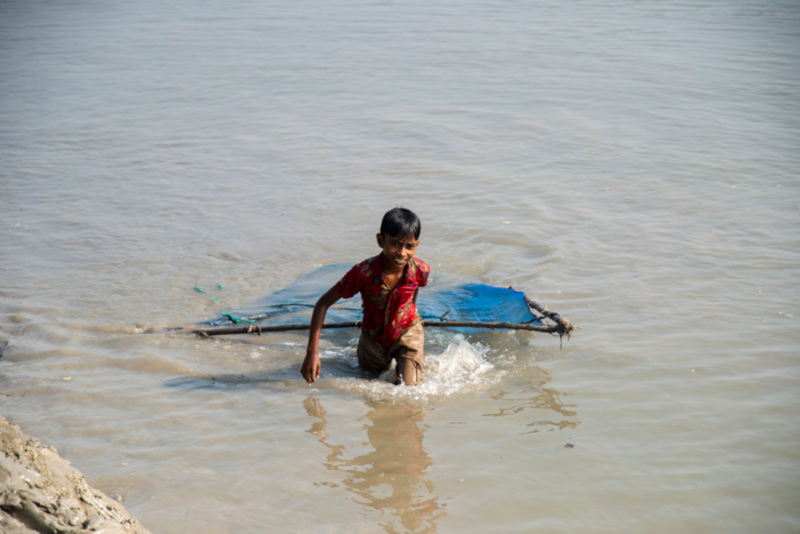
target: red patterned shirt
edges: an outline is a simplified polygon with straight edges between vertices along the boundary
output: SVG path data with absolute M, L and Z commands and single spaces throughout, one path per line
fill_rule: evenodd
M 418 288 L 427 285 L 430 268 L 424 261 L 412 258 L 406 266 L 403 277 L 391 291 L 384 282 L 381 253 L 356 265 L 336 284 L 342 298 L 350 298 L 360 292 L 362 298 L 363 320 L 362 330 L 379 342 L 385 348 L 389 348 L 394 341 L 399 338 L 403 331 L 421 320 L 413 299 Z

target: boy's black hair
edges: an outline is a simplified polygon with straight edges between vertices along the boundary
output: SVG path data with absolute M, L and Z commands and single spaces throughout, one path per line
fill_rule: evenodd
M 414 239 L 419 239 L 421 231 L 421 223 L 417 215 L 408 209 L 397 207 L 387 212 L 384 216 L 381 224 L 380 231 L 381 235 L 396 236 L 414 236 Z

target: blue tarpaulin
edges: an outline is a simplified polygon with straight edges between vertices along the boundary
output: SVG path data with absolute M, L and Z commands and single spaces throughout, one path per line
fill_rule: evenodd
M 513 289 L 475 283 L 440 283 L 434 281 L 420 290 L 417 305 L 420 316 L 429 321 L 470 321 L 542 324 L 541 319 L 529 306 L 524 293 Z M 243 322 L 261 325 L 280 325 L 308 323 L 316 300 L 342 277 L 352 265 L 345 262 L 323 267 L 301 276 L 297 281 L 288 287 L 275 292 L 244 308 L 224 311 L 221 315 L 201 324 L 211 326 L 220 326 Z M 360 297 L 340 301 L 328 310 L 325 322 L 354 322 L 362 319 Z

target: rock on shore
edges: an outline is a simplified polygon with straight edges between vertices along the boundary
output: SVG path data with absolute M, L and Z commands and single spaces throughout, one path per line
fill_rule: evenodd
M 37 440 L 27 435 L 17 426 L 0 417 L 0 532 L 11 534 L 34 533 L 56 533 L 60 534 L 90 532 L 109 534 L 149 534 L 148 530 L 129 514 L 122 505 L 89 485 L 84 476 L 59 455 L 54 447 L 45 447 Z

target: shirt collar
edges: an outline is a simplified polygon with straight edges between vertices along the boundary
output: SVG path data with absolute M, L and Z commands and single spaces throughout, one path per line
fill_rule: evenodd
M 404 268 L 403 275 L 398 285 L 416 276 L 416 271 L 417 267 L 415 259 L 413 257 Z M 382 283 L 384 279 L 382 260 L 382 252 L 373 258 L 374 266 Z

